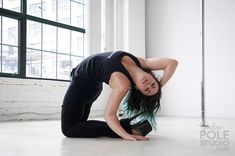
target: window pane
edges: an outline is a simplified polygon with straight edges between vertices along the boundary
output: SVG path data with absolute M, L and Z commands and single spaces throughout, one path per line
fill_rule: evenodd
M 41 40 L 42 32 L 41 34 L 42 28 L 42 24 L 37 22 L 29 21 L 28 19 L 27 24 L 27 45 L 28 49 L 30 46 L 30 48 L 41 49 Z
M 72 55 L 83 56 L 83 48 L 84 44 L 83 41 L 84 43 L 84 38 L 82 33 L 78 32 L 72 31 L 72 38 L 71 43 L 72 41 L 71 45 L 72 45 L 71 49 L 71 53 Z
M 57 38 L 56 31 L 56 27 L 44 24 L 43 25 L 43 41 L 42 46 L 43 50 L 52 51 L 56 52 L 56 36 Z
M 20 12 L 20 0 L 4 0 L 3 3 L 3 8 L 6 9 L 18 12 Z
M 45 78 L 51 78 L 55 79 L 56 77 L 56 54 L 54 53 L 43 52 L 42 61 L 42 77 Z
M 65 53 L 70 54 L 70 30 L 66 29 L 58 28 L 58 52 L 61 53 Z
M 58 22 L 64 23 L 65 24 L 69 24 L 70 26 L 70 0 L 58 0 Z
M 2 16 L 0 16 L 0 44 L 2 41 L 1 42 L 2 39 L 2 26 L 1 28 L 2 24 Z
M 75 2 L 71 2 L 71 25 L 82 28 L 84 28 L 84 18 L 83 20 L 84 12 L 84 5 L 80 3 Z
M 43 4 L 42 5 L 43 10 L 42 8 L 42 14 L 43 18 L 54 21 L 56 21 L 56 0 L 44 0 Z
M 75 57 L 71 56 L 71 69 L 76 67 L 83 59 L 84 58 L 79 57 Z
M 31 77 L 41 77 L 41 51 L 31 50 L 33 49 L 27 49 L 26 64 L 26 76 Z
M 4 17 L 2 17 L 2 43 L 5 44 L 18 46 L 18 22 L 17 20 Z
M 42 6 L 41 1 L 42 0 L 32 0 L 34 1 L 30 0 L 28 1 L 27 2 L 27 14 L 32 15 L 37 17 L 41 17 Z
M 1 59 L 2 61 L 2 54 L 0 49 L 0 72 L 2 72 L 2 64 Z M 0 47 L 1 49 L 1 45 L 0 43 Z
M 2 27 L 1 29 L 2 23 L 2 16 L 0 16 L 0 72 L 2 72 L 2 45 L 1 41 L 2 35 Z M 0 4 L 1 2 L 1 0 L 0 0 Z M 1 3 L 0 5 L 1 7 Z
M 55 21 L 66 24 L 71 25 L 78 27 L 84 28 L 84 15 L 84 10 L 86 6 L 86 1 L 84 0 L 37 0 L 33 0 L 31 1 L 27 1 L 27 13 L 30 15 L 50 20 Z
M 2 1 L 4 0 L 0 0 L 0 6 L 2 9 Z
M 70 60 L 70 56 L 68 55 L 60 55 L 58 54 L 57 70 L 57 78 L 60 79 L 69 79 L 70 75 L 70 63 L 71 65 Z
M 7 46 L 2 45 L 2 72 L 7 73 L 18 73 L 18 49 L 17 47 Z
M 83 20 L 84 18 L 83 22 L 84 26 L 82 27 L 85 29 L 87 29 L 87 22 L 88 24 L 87 19 L 88 19 L 87 16 L 87 5 L 84 5 L 84 15 Z

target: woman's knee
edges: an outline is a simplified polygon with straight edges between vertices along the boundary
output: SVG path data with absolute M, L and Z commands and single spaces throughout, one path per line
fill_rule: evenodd
M 73 137 L 69 131 L 69 129 L 65 127 L 62 127 L 61 130 L 64 136 L 68 137 L 69 138 Z

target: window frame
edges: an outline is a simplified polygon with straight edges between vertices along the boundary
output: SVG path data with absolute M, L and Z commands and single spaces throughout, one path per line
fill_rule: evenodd
M 61 23 L 54 21 L 49 20 L 30 15 L 27 14 L 27 1 L 25 0 L 21 0 L 21 13 L 10 10 L 2 8 L 0 8 L 0 16 L 14 19 L 18 20 L 18 73 L 6 73 L 0 72 L 0 77 L 18 78 L 31 79 L 49 80 L 60 81 L 68 81 L 70 80 L 58 79 L 47 78 L 37 77 L 27 77 L 26 74 L 26 57 L 27 49 L 26 44 L 27 46 L 26 40 L 27 42 L 27 20 L 38 22 L 42 24 L 46 24 L 51 26 L 55 26 L 55 27 L 67 29 L 67 30 L 79 32 L 85 34 L 86 30 L 83 28 L 76 27 L 74 26 Z M 83 56 L 82 56 L 84 59 L 84 48 L 83 51 Z M 84 47 L 84 42 L 83 45 Z

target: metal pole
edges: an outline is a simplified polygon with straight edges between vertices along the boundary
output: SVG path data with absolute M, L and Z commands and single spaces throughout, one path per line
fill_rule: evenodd
M 208 126 L 205 120 L 205 20 L 204 22 L 205 16 L 205 0 L 202 0 L 201 3 L 201 17 L 202 23 L 201 28 L 202 26 L 201 34 L 202 44 L 201 42 L 202 46 L 202 74 L 201 91 L 201 119 L 202 117 L 201 127 L 208 127 Z

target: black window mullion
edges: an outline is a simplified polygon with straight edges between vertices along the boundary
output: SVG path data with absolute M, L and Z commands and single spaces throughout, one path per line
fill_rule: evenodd
M 0 35 L 1 40 L 0 38 L 1 42 L 0 48 L 1 54 L 0 52 L 1 59 L 0 61 L 1 65 L 0 63 L 1 68 L 0 73 L 2 72 L 2 33 L 1 31 L 1 37 Z M 1 28 L 0 32 L 1 30 L 2 32 L 2 20 L 2 16 L 0 16 L 1 24 L 0 28 Z
M 19 44 L 18 65 L 19 77 L 24 78 L 26 77 L 26 32 L 27 28 L 26 17 L 26 11 L 27 7 L 26 0 L 21 0 L 21 11 L 22 15 L 20 20 L 19 23 Z
M 71 30 L 76 31 L 83 33 L 85 33 L 85 29 L 83 28 L 81 28 L 65 24 L 56 22 L 49 20 L 33 16 L 29 15 L 27 15 L 27 19 L 30 20 L 41 23 L 50 25 L 62 28 Z
M 16 12 L 2 8 L 0 8 L 0 15 L 6 17 L 20 20 L 21 19 L 21 15 L 23 14 Z

